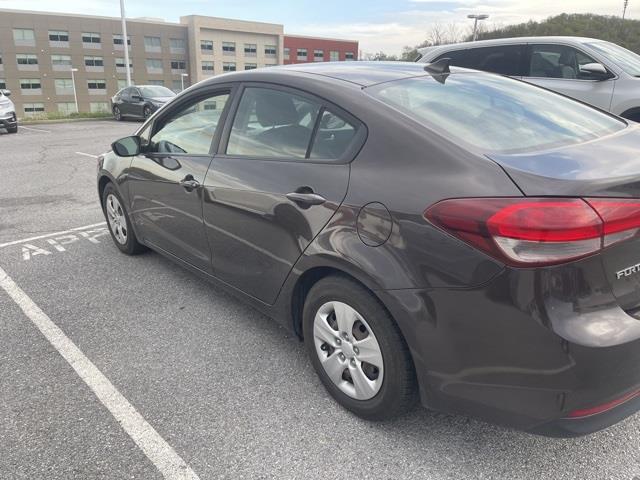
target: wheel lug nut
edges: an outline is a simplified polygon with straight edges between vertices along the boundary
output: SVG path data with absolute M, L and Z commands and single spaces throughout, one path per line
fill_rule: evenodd
M 357 366 L 356 365 L 356 363 L 355 359 L 351 359 L 351 361 L 350 362 L 353 367 Z
M 345 331 L 344 333 L 343 331 L 342 336 L 345 340 L 348 340 L 349 338 L 348 334 Z
M 345 359 L 345 355 L 341 353 L 339 353 L 338 356 L 341 361 L 344 361 Z
M 336 340 L 335 340 L 337 345 L 341 345 L 342 342 L 340 338 L 336 338 Z
M 358 347 L 354 347 L 353 350 L 355 354 L 359 354 L 359 349 Z

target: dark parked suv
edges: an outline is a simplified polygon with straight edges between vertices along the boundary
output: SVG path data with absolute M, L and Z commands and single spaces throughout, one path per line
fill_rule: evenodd
M 113 116 L 117 120 L 122 120 L 128 117 L 146 119 L 153 113 L 176 95 L 173 91 L 163 86 L 149 85 L 134 86 L 128 87 L 121 90 L 111 99 Z
M 113 150 L 99 158 L 98 191 L 115 245 L 128 255 L 150 248 L 233 292 L 304 339 L 312 364 L 329 393 L 344 407 L 367 419 L 383 419 L 408 411 L 417 397 L 428 408 L 466 414 L 548 435 L 578 435 L 604 428 L 636 412 L 640 401 L 640 126 L 539 87 L 493 74 L 449 67 L 446 60 L 430 64 L 338 63 L 286 66 L 224 75 L 204 81 L 174 99 L 131 136 L 113 143 Z

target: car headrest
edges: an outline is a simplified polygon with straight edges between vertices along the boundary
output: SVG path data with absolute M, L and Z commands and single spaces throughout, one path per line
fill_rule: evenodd
M 256 100 L 256 114 L 258 122 L 264 127 L 280 125 L 288 125 L 297 123 L 299 119 L 299 115 L 296 109 L 292 98 L 288 94 L 276 91 L 262 90 Z

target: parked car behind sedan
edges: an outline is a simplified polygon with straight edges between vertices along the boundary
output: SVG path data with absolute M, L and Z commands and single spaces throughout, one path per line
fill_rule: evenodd
M 12 93 L 8 90 L 0 90 L 0 128 L 6 129 L 8 133 L 17 133 L 18 129 L 18 123 L 14 105 L 9 97 Z
M 113 151 L 98 158 L 98 193 L 116 248 L 128 255 L 150 248 L 235 294 L 303 338 L 311 363 L 330 395 L 344 407 L 366 419 L 379 420 L 406 413 L 418 398 L 429 408 L 468 415 L 547 435 L 579 435 L 607 427 L 640 409 L 640 157 L 640 126 L 544 89 L 498 75 L 435 64 L 338 62 L 280 67 L 228 74 L 201 82 L 174 99 L 132 135 L 113 143 Z M 264 362 L 269 363 L 269 346 L 264 344 Z
M 452 65 L 492 72 L 510 76 L 559 92 L 634 121 L 640 121 L 640 56 L 614 43 L 591 38 L 573 37 L 522 37 L 468 42 L 420 49 L 419 63 L 427 63 L 450 57 Z
M 153 113 L 176 95 L 173 91 L 163 86 L 151 85 L 141 85 L 123 88 L 111 99 L 113 116 L 117 120 L 122 120 L 126 118 L 133 118 L 146 119 Z

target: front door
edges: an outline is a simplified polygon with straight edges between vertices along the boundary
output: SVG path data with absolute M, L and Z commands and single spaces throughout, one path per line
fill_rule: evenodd
M 214 157 L 205 181 L 204 204 L 204 217 L 207 235 L 212 251 L 213 274 L 218 278 L 268 304 L 272 304 L 291 269 L 307 246 L 332 217 L 346 195 L 349 175 L 349 164 L 364 138 L 364 127 L 357 121 L 335 107 L 326 105 L 320 100 L 290 89 L 250 85 L 244 89 L 233 119 L 227 122 L 219 154 Z
M 210 252 L 203 225 L 202 210 L 203 183 L 212 158 L 211 149 L 218 125 L 230 94 L 228 90 L 217 91 L 190 101 L 184 101 L 169 109 L 154 122 L 152 131 L 142 153 L 133 159 L 129 176 L 129 189 L 132 215 L 138 231 L 146 242 L 206 272 L 211 272 Z
M 603 80 L 594 78 L 592 74 L 581 71 L 580 67 L 585 64 L 598 62 L 587 54 L 571 46 L 556 44 L 533 44 L 529 46 L 528 67 L 524 80 L 531 83 L 547 88 L 608 111 L 610 110 L 611 102 L 614 89 L 614 79 Z

